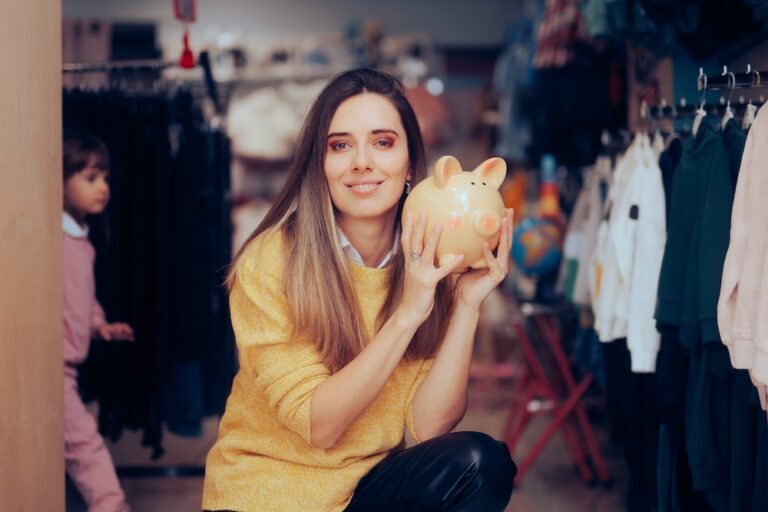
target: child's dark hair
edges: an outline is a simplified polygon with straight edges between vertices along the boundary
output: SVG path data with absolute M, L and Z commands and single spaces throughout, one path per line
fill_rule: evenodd
M 109 152 L 106 146 L 101 140 L 90 134 L 73 132 L 65 134 L 63 146 L 63 178 L 65 181 L 74 174 L 88 167 L 97 168 L 103 170 L 108 170 L 110 166 Z

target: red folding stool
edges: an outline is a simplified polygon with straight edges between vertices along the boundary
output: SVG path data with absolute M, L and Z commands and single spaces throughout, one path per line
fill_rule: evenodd
M 596 481 L 590 462 L 596 471 L 599 481 L 605 485 L 610 485 L 611 479 L 581 400 L 593 379 L 588 372 L 576 383 L 562 345 L 558 329 L 559 311 L 551 306 L 523 302 L 520 307 L 520 316 L 513 322 L 526 362 L 527 370 L 522 378 L 518 381 L 504 430 L 504 439 L 513 455 L 517 443 L 533 417 L 540 414 L 550 414 L 552 418 L 545 431 L 541 433 L 531 449 L 518 465 L 518 471 L 515 481 L 519 482 L 557 431 L 561 431 L 565 445 L 576 465 L 584 482 L 591 484 Z M 534 345 L 531 334 L 538 343 Z

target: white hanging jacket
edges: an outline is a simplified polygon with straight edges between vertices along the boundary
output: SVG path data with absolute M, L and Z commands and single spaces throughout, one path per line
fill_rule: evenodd
M 655 326 L 654 314 L 659 276 L 666 238 L 665 199 L 661 171 L 647 135 L 638 135 L 617 169 L 612 195 L 613 203 L 608 221 L 602 233 L 605 255 L 601 287 L 596 314 L 596 327 L 600 340 L 606 342 L 625 337 L 630 351 L 632 371 L 638 373 L 654 372 L 660 337 Z
M 623 205 L 631 175 L 635 168 L 637 148 L 634 141 L 616 166 L 612 185 L 609 192 L 604 214 L 597 233 L 597 242 L 593 258 L 592 273 L 595 321 L 595 329 L 601 341 L 606 342 L 625 337 L 627 333 L 626 321 L 616 315 L 617 308 L 624 310 L 627 306 L 619 304 L 622 296 L 622 281 L 619 269 L 618 256 L 612 231 L 612 227 L 619 212 L 624 210 Z
M 583 186 L 575 204 L 564 243 L 564 255 L 565 263 L 561 279 L 567 295 L 574 304 L 582 306 L 590 305 L 589 269 L 595 249 L 597 233 L 603 212 L 603 201 L 601 195 L 601 185 L 610 181 L 611 164 L 609 157 L 599 157 L 594 166 L 584 170 L 583 177 Z

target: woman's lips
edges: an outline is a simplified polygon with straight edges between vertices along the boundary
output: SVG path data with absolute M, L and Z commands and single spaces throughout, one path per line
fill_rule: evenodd
M 356 193 L 365 195 L 373 193 L 380 185 L 383 182 L 359 182 L 361 183 L 347 184 L 346 186 Z

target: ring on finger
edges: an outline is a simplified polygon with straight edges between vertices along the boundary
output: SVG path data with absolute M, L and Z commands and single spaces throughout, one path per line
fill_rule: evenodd
M 413 261 L 414 261 L 418 260 L 421 256 L 421 253 L 413 250 L 410 252 L 410 256 Z

